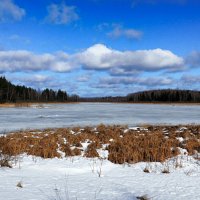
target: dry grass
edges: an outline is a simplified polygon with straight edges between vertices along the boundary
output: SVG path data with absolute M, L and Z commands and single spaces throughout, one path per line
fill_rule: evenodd
M 24 188 L 23 187 L 22 181 L 19 181 L 16 186 L 16 187 L 20 188 Z
M 142 195 L 144 196 L 140 196 L 136 197 L 137 199 L 142 200 L 148 200 L 150 199 L 146 196 L 148 195 Z
M 12 168 L 12 164 L 11 163 L 12 159 L 11 156 L 0 154 L 0 167 L 5 167 Z
M 98 147 L 101 147 L 97 145 L 99 144 L 94 142 L 92 143 L 90 143 L 87 148 L 85 152 L 85 156 L 90 158 L 99 157 L 99 155 L 97 151 Z
M 48 129 L 41 131 L 37 130 L 16 132 L 15 133 L 0 137 L 0 151 L 3 155 L 14 156 L 25 153 L 29 155 L 39 156 L 43 158 L 48 158 L 61 157 L 60 150 L 64 153 L 66 157 L 71 156 L 83 155 L 86 157 L 99 157 L 97 150 L 103 148 L 104 144 L 108 144 L 106 150 L 108 150 L 109 154 L 108 158 L 111 162 L 120 164 L 125 163 L 134 163 L 142 161 L 149 162 L 163 162 L 167 159 L 179 154 L 179 147 L 182 148 L 187 149 L 189 155 L 193 155 L 195 153 L 200 152 L 200 126 L 187 126 L 187 128 L 181 128 L 181 126 L 146 126 L 145 129 L 128 129 L 124 126 L 106 126 L 102 124 L 95 128 L 93 127 L 86 127 L 82 128 L 78 127 L 72 128 L 52 129 Z M 87 149 L 83 149 L 83 143 L 88 143 Z

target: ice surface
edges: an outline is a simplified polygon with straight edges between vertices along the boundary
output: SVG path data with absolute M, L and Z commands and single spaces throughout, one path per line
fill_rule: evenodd
M 167 105 L 151 104 L 127 104 L 105 103 L 79 103 L 77 104 L 45 104 L 39 108 L 36 106 L 24 108 L 21 107 L 17 108 L 0 108 L 0 132 L 32 128 L 30 129 L 41 128 L 56 127 L 81 126 L 96 125 L 101 123 L 110 124 L 125 124 L 131 126 L 137 126 L 141 124 L 170 124 L 174 125 L 181 124 L 192 124 L 190 123 L 200 124 L 200 106 L 196 105 L 175 105 L 171 104 Z

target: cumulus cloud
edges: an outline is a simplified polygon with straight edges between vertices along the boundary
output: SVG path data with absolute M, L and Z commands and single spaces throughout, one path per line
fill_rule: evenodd
M 183 58 L 180 57 L 167 50 L 158 49 L 148 50 L 126 51 L 120 51 L 109 48 L 102 44 L 97 44 L 76 55 L 79 61 L 83 66 L 84 68 L 89 69 L 94 69 L 98 70 L 115 68 L 117 67 L 140 71 L 155 71 L 164 69 L 169 70 L 174 69 L 181 70 L 183 66 L 184 62 Z
M 181 77 L 181 81 L 183 84 L 190 85 L 190 86 L 196 84 L 200 84 L 200 77 L 199 76 L 191 75 L 184 75 Z
M 134 76 L 132 75 L 136 76 L 141 73 L 140 71 L 133 68 L 134 69 L 129 68 L 125 68 L 115 67 L 116 68 L 111 68 L 109 71 L 109 73 L 113 76 Z
M 200 69 L 200 52 L 196 51 L 192 52 L 186 59 L 186 63 L 190 66 L 193 67 L 197 67 L 198 68 L 199 67 Z
M 25 11 L 23 8 L 21 8 L 17 5 L 11 0 L 1 0 L 0 3 L 0 22 L 6 22 L 4 21 L 14 20 L 18 21 L 22 19 L 25 15 L 26 12 Z
M 17 73 L 13 73 L 11 76 L 10 74 L 7 76 L 9 80 L 15 84 L 19 85 L 23 85 L 37 89 L 41 89 L 42 90 L 48 88 L 55 89 L 53 90 L 61 89 L 66 90 L 66 87 L 68 87 L 67 91 L 75 89 L 74 84 L 73 84 L 62 78 L 63 77 L 58 75 L 60 74 L 49 75 L 42 73 L 25 73 L 21 74 Z
M 174 82 L 175 81 L 171 78 L 167 77 L 152 77 L 148 78 L 143 78 L 142 80 L 142 77 L 139 81 L 139 85 L 152 86 L 157 86 L 155 87 L 162 86 L 168 86 L 173 84 Z
M 43 84 L 49 82 L 47 81 L 51 81 L 51 78 L 49 76 L 45 75 L 38 74 L 35 74 L 31 75 L 25 75 L 27 76 L 20 78 L 21 77 L 17 77 L 17 78 L 19 81 L 35 85 L 36 84 Z
M 35 71 L 50 70 L 60 72 L 66 72 L 71 70 L 74 66 L 73 62 L 70 61 L 68 54 L 64 53 L 65 52 L 60 52 L 53 54 L 42 54 L 38 55 L 28 51 L 24 51 L 18 50 L 20 51 L 0 51 L 0 72 L 6 72 L 27 71 Z
M 140 39 L 142 37 L 143 33 L 140 31 L 133 29 L 126 29 L 121 26 L 118 25 L 117 27 L 116 25 L 112 31 L 108 33 L 108 37 L 109 36 L 113 38 L 125 37 L 129 39 Z
M 120 84 L 128 85 L 133 84 L 143 86 L 167 86 L 173 84 L 174 80 L 172 78 L 166 77 L 150 77 L 146 78 L 138 77 L 120 77 L 118 78 L 114 77 L 111 77 L 107 78 L 103 78 L 100 80 L 100 84 L 115 85 L 117 84 L 122 85 Z
M 32 71 L 36 71 L 49 70 L 59 72 L 68 72 L 75 68 L 81 67 L 86 70 L 107 70 L 110 74 L 115 75 L 130 75 L 137 74 L 144 71 L 159 71 L 163 70 L 168 71 L 176 70 L 181 70 L 184 63 L 184 60 L 171 52 L 167 50 L 157 49 L 149 50 L 127 51 L 120 51 L 109 48 L 102 44 L 96 44 L 81 52 L 74 54 L 68 54 L 64 52 L 59 52 L 52 54 L 48 53 L 44 54 L 37 54 L 27 51 L 0 51 L 0 72 Z
M 77 79 L 78 82 L 88 82 L 90 80 L 91 76 L 92 75 L 81 75 L 83 76 L 79 76 Z
M 48 14 L 46 18 L 46 21 L 50 23 L 57 24 L 68 24 L 79 19 L 79 17 L 77 13 L 76 12 L 76 8 L 73 6 L 68 6 L 64 3 L 60 4 L 52 4 L 47 7 Z
M 103 58 L 107 56 L 112 54 L 112 50 L 101 44 L 97 44 L 95 45 L 90 47 L 84 51 L 80 53 L 79 52 L 76 56 L 79 61 L 85 68 L 94 69 L 107 69 L 112 67 L 109 62 L 104 62 Z

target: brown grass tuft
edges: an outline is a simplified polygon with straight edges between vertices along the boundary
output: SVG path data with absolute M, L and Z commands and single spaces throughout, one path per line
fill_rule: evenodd
M 96 149 L 97 149 L 97 144 L 96 143 L 93 143 L 89 144 L 86 151 L 84 155 L 86 155 L 84 156 L 90 158 L 99 157 L 99 155 Z
M 25 153 L 29 155 L 39 156 L 43 158 L 49 158 L 60 157 L 60 151 L 64 152 L 66 156 L 74 156 L 82 154 L 87 157 L 99 157 L 97 150 L 98 149 L 102 148 L 102 145 L 106 145 L 106 150 L 108 150 L 109 154 L 108 158 L 111 162 L 120 164 L 127 163 L 134 163 L 143 161 L 146 162 L 163 162 L 169 158 L 173 157 L 179 154 L 179 148 L 183 148 L 187 150 L 190 155 L 200 153 L 200 126 L 188 126 L 184 128 L 180 126 L 146 126 L 145 129 L 140 128 L 127 130 L 127 127 L 112 125 L 114 126 L 108 126 L 101 124 L 96 127 L 86 127 L 82 128 L 78 127 L 73 128 L 47 129 L 42 131 L 38 130 L 26 131 L 21 131 L 11 134 L 5 135 L 0 137 L 0 151 L 2 155 L 15 156 Z M 85 143 L 88 142 L 88 147 L 85 152 L 81 143 Z

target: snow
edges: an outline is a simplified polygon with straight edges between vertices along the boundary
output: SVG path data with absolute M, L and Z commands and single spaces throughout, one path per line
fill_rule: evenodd
M 87 141 L 81 143 L 83 150 L 86 151 L 89 144 L 90 144 L 89 140 L 85 140 Z
M 117 165 L 112 163 L 105 159 L 100 159 L 96 158 L 90 159 L 82 157 L 73 157 L 58 159 L 59 158 L 47 159 L 23 155 L 20 162 L 19 162 L 12 168 L 0 168 L 0 199 L 13 200 L 21 199 L 34 200 L 40 200 L 59 199 L 58 196 L 62 199 L 94 200 L 92 199 L 103 200 L 111 199 L 124 200 L 135 200 L 137 196 L 142 196 L 146 195 L 148 198 L 156 200 L 170 200 L 174 199 L 179 200 L 195 200 L 200 199 L 200 161 L 196 160 L 192 156 L 182 155 L 171 159 L 165 163 L 144 163 Z M 163 174 L 162 170 L 167 166 L 171 172 L 168 174 Z M 147 165 L 151 169 L 151 173 L 142 172 Z M 21 181 L 22 188 L 15 186 Z
M 76 132 L 72 130 L 70 130 L 71 135 L 72 134 L 75 134 Z
M 141 127 L 130 127 L 126 129 L 125 128 L 124 133 L 130 132 L 129 131 L 129 130 L 138 131 L 138 132 L 143 131 L 148 131 L 148 129 Z
M 177 139 L 179 142 L 183 142 L 184 140 L 184 138 L 182 137 L 177 137 Z

